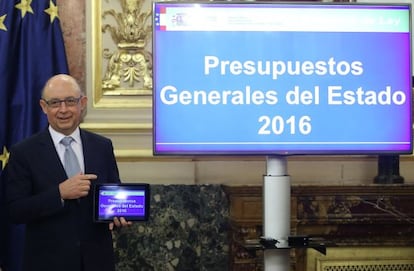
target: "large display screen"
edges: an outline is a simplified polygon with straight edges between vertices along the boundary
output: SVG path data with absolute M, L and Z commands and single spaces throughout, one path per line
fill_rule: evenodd
M 408 154 L 412 152 L 412 81 L 411 58 L 411 6 L 407 4 L 317 3 L 204 2 L 196 3 L 171 2 L 154 2 L 153 7 L 153 76 L 154 84 L 153 103 L 154 155 L 223 155 L 356 154 Z

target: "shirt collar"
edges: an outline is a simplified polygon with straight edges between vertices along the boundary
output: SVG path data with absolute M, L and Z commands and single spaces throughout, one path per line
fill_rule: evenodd
M 61 134 L 63 133 L 58 132 L 49 125 L 49 127 L 48 128 L 54 143 L 57 144 L 67 135 Z M 67 136 L 71 136 L 74 140 L 76 143 L 81 144 L 80 131 L 79 127 L 77 127 L 73 133 Z

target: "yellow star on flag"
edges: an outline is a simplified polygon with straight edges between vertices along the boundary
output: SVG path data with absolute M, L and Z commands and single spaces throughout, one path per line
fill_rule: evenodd
M 6 14 L 2 16 L 0 16 L 0 30 L 8 31 L 7 30 L 7 29 L 4 23 L 4 22 L 6 18 L 7 14 Z
M 52 0 L 50 0 L 50 4 L 48 9 L 44 10 L 46 13 L 50 15 L 50 22 L 53 23 L 54 19 L 57 18 L 58 18 L 58 7 L 54 4 Z
M 0 160 L 2 163 L 2 168 L 3 170 L 6 165 L 8 161 L 9 156 L 9 152 L 8 152 L 6 147 L 4 145 L 3 149 L 3 153 L 0 156 Z
M 34 14 L 33 10 L 31 6 L 31 4 L 32 0 L 21 0 L 21 2 L 19 4 L 15 5 L 16 8 L 21 10 L 23 19 L 27 12 Z

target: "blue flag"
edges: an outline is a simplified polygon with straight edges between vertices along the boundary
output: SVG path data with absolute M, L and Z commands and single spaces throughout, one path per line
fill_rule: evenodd
M 8 151 L 12 145 L 40 130 L 46 128 L 47 120 L 39 105 L 42 89 L 45 83 L 51 76 L 61 73 L 68 73 L 68 69 L 63 39 L 58 14 L 58 8 L 54 0 L 0 0 L 0 156 L 1 162 L 0 175 L 7 161 Z M 3 198 L 4 182 L 0 179 L 0 242 L 0 265 L 4 271 L 20 271 L 22 259 L 24 234 L 24 225 L 16 225 L 10 224 L 5 220 Z

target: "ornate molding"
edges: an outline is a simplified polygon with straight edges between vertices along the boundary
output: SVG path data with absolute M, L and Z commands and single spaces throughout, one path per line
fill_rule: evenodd
M 413 256 L 414 250 L 412 247 L 367 247 L 345 248 L 329 248 L 326 256 L 320 254 L 309 249 L 306 252 L 307 263 L 306 268 L 307 271 L 321 271 L 325 270 L 338 271 L 365 271 L 388 270 L 414 270 L 414 260 Z
M 93 106 L 99 108 L 150 108 L 152 104 L 152 41 L 151 2 L 143 0 L 128 0 L 106 1 L 91 1 L 92 24 L 90 49 L 92 57 L 92 72 Z
M 131 133 L 148 134 L 152 134 L 152 124 L 150 123 L 83 123 L 82 122 L 81 127 L 88 130 L 99 133 Z
M 414 235 L 413 226 L 414 213 L 412 209 L 413 203 L 414 185 L 374 185 L 337 186 L 315 185 L 293 185 L 291 192 L 291 229 L 292 235 L 306 235 L 316 237 L 321 237 L 325 240 L 328 250 L 326 257 L 312 249 L 301 250 L 297 249 L 290 251 L 302 257 L 293 257 L 292 262 L 298 271 L 347 270 L 388 270 L 389 265 L 399 261 L 399 267 L 411 267 L 414 262 L 413 253 Z M 257 270 L 262 270 L 259 264 L 261 255 L 251 248 L 250 244 L 258 241 L 261 234 L 263 206 L 262 186 L 222 186 L 230 202 L 229 213 L 231 225 L 230 257 L 234 270 L 245 270 L 253 266 Z M 381 257 L 376 255 L 388 247 L 400 247 L 400 250 L 390 249 Z M 329 267 L 325 269 L 312 269 L 318 261 Z M 350 263 L 350 259 L 354 260 L 354 269 L 342 269 Z M 386 269 L 373 268 L 375 264 L 382 266 Z M 406 256 L 402 257 L 402 252 L 408 249 Z M 344 256 L 345 249 L 351 254 Z M 370 247 L 364 251 L 358 249 Z M 395 257 L 389 257 L 393 252 Z M 410 269 L 394 269 L 398 270 L 412 270 Z M 378 259 L 385 260 L 380 263 Z

